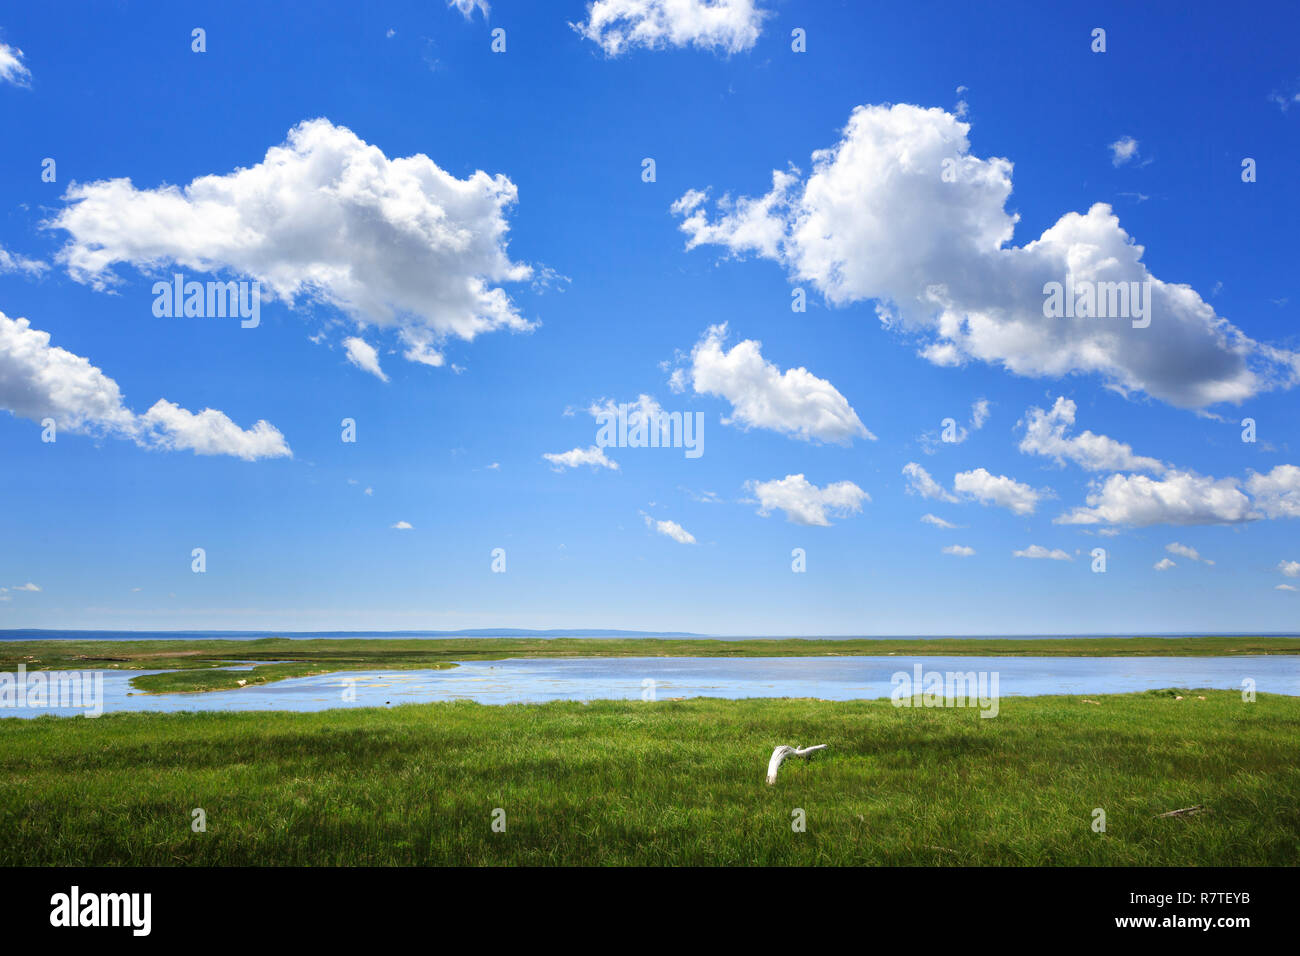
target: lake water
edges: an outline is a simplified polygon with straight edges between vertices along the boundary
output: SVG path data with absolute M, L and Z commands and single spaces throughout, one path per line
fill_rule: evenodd
M 486 704 L 535 703 L 557 700 L 641 699 L 650 679 L 656 699 L 703 697 L 731 698 L 809 697 L 833 700 L 870 699 L 891 696 L 893 674 L 902 671 L 912 675 L 917 664 L 926 672 L 997 673 L 999 696 L 1121 693 L 1171 687 L 1241 689 L 1245 678 L 1253 680 L 1257 692 L 1300 696 L 1300 657 L 1282 655 L 1221 657 L 911 657 L 900 655 L 883 657 L 518 659 L 467 663 L 450 670 L 350 671 L 287 680 L 235 690 L 196 694 L 148 695 L 132 692 L 130 678 L 155 671 L 103 671 L 103 711 L 304 711 L 470 699 Z M 0 707 L 0 717 L 32 717 L 44 714 L 79 715 L 79 709 Z

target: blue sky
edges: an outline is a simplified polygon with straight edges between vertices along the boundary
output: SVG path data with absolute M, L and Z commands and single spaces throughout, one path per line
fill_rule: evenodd
M 1300 623 L 1300 347 L 1295 225 L 1300 219 L 1300 78 L 1291 5 L 1200 12 L 1170 5 L 904 4 L 738 1 L 696 18 L 675 18 L 655 0 L 451 6 L 429 2 L 272 8 L 257 4 L 8 9 L 0 23 L 0 182 L 0 627 L 367 629 L 611 626 L 745 635 L 1295 631 Z M 648 397 L 666 412 L 703 413 L 703 455 L 688 459 L 681 448 L 601 448 L 605 464 L 564 464 L 597 444 L 593 405 Z M 261 283 L 261 320 L 155 316 L 153 283 L 173 276 Z M 1043 279 L 1153 282 L 1150 320 L 1044 317 Z M 356 442 L 341 441 L 342 419 L 356 420 Z M 206 572 L 192 572 L 192 549 L 205 549 Z M 945 417 L 966 437 L 940 441 Z

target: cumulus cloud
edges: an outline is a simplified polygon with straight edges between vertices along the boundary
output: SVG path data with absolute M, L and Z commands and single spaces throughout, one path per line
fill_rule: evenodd
M 589 465 L 593 467 L 602 467 L 614 470 L 619 470 L 619 465 L 614 461 L 606 457 L 604 450 L 595 444 L 585 449 L 577 448 L 561 453 L 546 453 L 542 456 L 551 464 L 554 470 L 561 471 L 567 468 L 575 468 L 581 465 Z
M 25 87 L 30 85 L 31 73 L 23 62 L 24 55 L 21 50 L 7 44 L 0 42 L 0 82 L 6 82 Z
M 242 429 L 222 412 L 208 408 L 196 414 L 161 398 L 142 416 L 137 419 L 143 441 L 147 445 L 168 450 L 190 450 L 199 455 L 231 455 L 249 461 L 290 455 L 289 450 L 281 433 L 266 421 L 259 421 L 250 429 Z
M 957 473 L 954 478 L 954 489 L 958 494 L 977 500 L 982 504 L 991 504 L 1006 508 L 1018 515 L 1032 514 L 1044 493 L 1004 475 L 995 476 L 983 467 L 969 471 Z
M 820 488 L 809 482 L 802 473 L 766 482 L 748 481 L 745 489 L 755 496 L 759 505 L 758 514 L 765 516 L 778 509 L 784 511 L 789 522 L 811 526 L 828 526 L 832 523 L 827 516 L 844 517 L 860 512 L 863 503 L 871 500 L 867 493 L 851 481 L 840 481 Z
M 1024 549 L 1012 552 L 1014 557 L 1033 559 L 1047 559 L 1061 561 L 1069 561 L 1074 559 L 1062 549 L 1050 549 L 1037 545 L 1032 545 Z
M 60 430 L 129 439 L 144 447 L 172 450 L 190 450 L 200 455 L 229 455 L 250 461 L 263 458 L 290 457 L 292 453 L 282 434 L 264 419 L 245 431 L 219 410 L 205 409 L 196 414 L 161 398 L 144 415 L 136 415 L 126 406 L 118 384 L 84 358 L 52 344 L 50 334 L 33 328 L 26 318 L 13 319 L 0 312 L 0 407 L 19 417 L 39 423 L 50 417 Z
M 1289 518 L 1300 517 L 1300 467 L 1286 464 L 1277 466 L 1266 474 L 1252 473 L 1246 482 L 1246 489 L 1255 498 L 1256 504 L 1265 516 L 1271 518 Z
M 723 349 L 728 327 L 724 324 L 711 326 L 692 350 L 689 368 L 678 369 L 670 381 L 674 388 L 681 390 L 689 383 L 696 393 L 718 396 L 727 399 L 733 406 L 732 418 L 724 419 L 724 424 L 737 424 L 744 428 L 764 428 L 805 440 L 814 439 L 848 445 L 854 437 L 875 440 L 875 436 L 863 424 L 845 397 L 828 381 L 817 377 L 802 367 L 783 370 L 762 357 L 760 342 L 753 340 L 740 341 L 728 351 Z
M 1168 558 L 1163 558 L 1152 566 L 1158 571 L 1162 571 L 1167 570 L 1176 566 L 1177 563 Z
M 22 585 L 17 585 L 13 587 L 13 591 L 34 592 L 39 592 L 43 589 L 30 581 Z
M 1284 576 L 1295 578 L 1300 576 L 1300 561 L 1292 561 L 1284 560 L 1279 562 L 1278 569 Z
M 1300 517 L 1300 468 L 1284 463 L 1265 473 L 1252 472 L 1244 482 L 1236 477 L 1215 478 L 1190 471 L 1170 470 L 1160 480 L 1141 475 L 1112 475 L 1103 482 L 1094 484 L 1086 499 L 1086 507 L 1079 507 L 1054 519 L 1056 523 L 1085 525 L 1100 524 L 1147 526 L 1162 524 L 1178 525 L 1233 524 L 1262 520 Z
M 760 35 L 762 23 L 768 13 L 758 8 L 755 0 L 597 0 L 587 6 L 587 20 L 570 26 L 582 35 L 602 47 L 607 55 L 614 57 L 636 47 L 651 49 L 690 47 L 736 53 L 752 48 Z
M 400 530 L 410 530 L 414 527 L 410 523 L 404 520 L 400 520 L 389 527 L 393 529 Z
M 71 185 L 63 197 L 69 204 L 47 224 L 71 234 L 57 257 L 75 280 L 103 289 L 121 281 L 112 270 L 121 263 L 149 272 L 171 265 L 208 273 L 227 271 L 259 280 L 265 290 L 291 304 L 304 299 L 337 307 L 359 324 L 397 329 L 411 360 L 437 365 L 443 361 L 437 346 L 450 336 L 466 340 L 496 329 L 532 329 L 499 283 L 528 280 L 533 270 L 508 258 L 506 211 L 517 201 L 517 188 L 507 177 L 478 171 L 461 180 L 441 169 L 425 154 L 393 159 L 326 118 L 302 122 L 259 163 L 222 175 L 201 176 L 184 187 L 137 188 L 126 178 Z
M 1074 425 L 1077 407 L 1072 400 L 1059 396 L 1050 411 L 1031 406 L 1021 423 L 1025 428 L 1025 435 L 1018 446 L 1021 452 L 1049 457 L 1061 464 L 1068 460 L 1090 471 L 1112 470 L 1145 471 L 1162 474 L 1168 470 L 1168 466 L 1154 458 L 1135 455 L 1131 446 L 1087 430 L 1075 436 L 1067 437 L 1065 433 Z
M 991 504 L 1007 508 L 1019 515 L 1033 514 L 1039 500 L 1048 494 L 1004 475 L 993 476 L 985 467 L 958 473 L 954 476 L 953 494 L 949 492 L 919 464 L 912 462 L 904 465 L 903 472 L 907 479 L 906 493 L 953 503 L 965 500 L 974 500 L 986 505 Z
M 344 345 L 349 362 L 385 382 L 390 381 L 380 366 L 377 350 L 373 346 L 358 337 L 349 337 L 344 340 Z
M 648 515 L 643 515 L 646 526 L 660 534 L 669 537 L 682 544 L 696 544 L 696 539 L 679 524 L 671 520 L 657 520 Z
M 1131 525 L 1141 527 L 1159 524 L 1185 525 L 1238 523 L 1257 519 L 1261 515 L 1252 509 L 1251 501 L 1240 489 L 1238 480 L 1234 478 L 1218 479 L 1188 471 L 1170 471 L 1161 480 L 1142 475 L 1112 475 L 1086 497 L 1086 507 L 1079 507 L 1054 519 L 1056 523 Z
M 998 365 L 1019 376 L 1059 378 L 1074 373 L 1094 374 L 1122 393 L 1143 392 L 1178 407 L 1198 408 L 1220 402 L 1234 402 L 1300 381 L 1300 355 L 1256 342 L 1221 317 L 1190 286 L 1159 280 L 1142 263 L 1143 248 L 1132 241 L 1108 205 L 1099 203 L 1084 213 L 1068 212 L 1038 238 L 1020 246 L 1009 246 L 1018 217 L 1006 211 L 1013 164 L 1002 158 L 981 159 L 970 153 L 969 124 L 942 110 L 901 104 L 855 108 L 838 144 L 813 153 L 809 176 L 794 168 L 773 173 L 772 189 L 758 198 L 723 195 L 710 210 L 707 190 L 692 189 L 673 204 L 691 248 L 711 243 L 735 255 L 755 255 L 781 263 L 794 281 L 816 287 L 833 306 L 875 300 L 881 321 L 920 340 L 922 355 L 935 364 L 956 365 L 975 360 Z M 1044 285 L 1065 281 L 1068 273 L 1077 281 L 1150 282 L 1150 327 L 1134 329 L 1130 320 L 1044 317 Z
M 1138 157 L 1139 153 L 1139 142 L 1131 136 L 1124 136 L 1109 145 L 1112 156 L 1112 165 L 1118 167 L 1127 163 Z
M 961 545 L 952 545 L 943 548 L 942 553 L 955 556 L 964 557 L 972 556 L 976 553 L 974 549 L 970 547 Z

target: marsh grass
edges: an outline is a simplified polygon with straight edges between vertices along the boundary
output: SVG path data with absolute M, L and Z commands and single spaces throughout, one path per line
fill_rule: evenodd
M 1245 704 L 1239 692 L 1203 690 L 1102 696 L 1003 698 L 998 718 L 981 719 L 975 709 L 895 708 L 887 701 L 826 702 L 802 699 L 563 702 L 499 707 L 464 702 L 302 713 L 120 713 L 100 718 L 0 719 L 0 864 L 169 865 L 545 864 L 1223 865 L 1300 863 L 1300 699 L 1267 694 Z M 775 787 L 763 784 L 767 757 L 780 744 L 830 744 L 826 753 L 784 764 Z M 1197 803 L 1210 809 L 1201 815 L 1160 819 L 1155 814 Z M 208 832 L 191 833 L 191 809 L 207 811 Z M 491 832 L 492 810 L 506 810 L 506 833 Z M 807 832 L 791 831 L 793 809 L 807 812 Z M 1105 834 L 1090 829 L 1097 806 L 1107 813 Z

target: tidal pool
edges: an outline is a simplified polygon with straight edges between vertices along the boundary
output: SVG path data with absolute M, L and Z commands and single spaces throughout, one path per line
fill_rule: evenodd
M 913 677 L 916 664 L 925 672 L 997 674 L 999 696 L 1121 693 L 1168 687 L 1242 689 L 1244 680 L 1253 680 L 1256 692 L 1300 696 L 1300 657 L 1281 655 L 1231 657 L 914 657 L 900 655 L 880 657 L 514 659 L 464 663 L 450 670 L 344 671 L 219 692 L 151 695 L 131 690 L 130 678 L 159 671 L 103 671 L 102 710 L 106 713 L 129 711 L 314 711 L 344 707 L 365 707 L 454 700 L 471 700 L 494 705 L 562 700 L 641 699 L 649 693 L 656 699 L 703 697 L 729 698 L 800 697 L 843 700 L 889 697 L 894 690 L 893 675 L 901 671 Z M 0 706 L 0 717 L 82 714 L 83 708 Z

